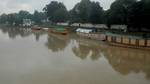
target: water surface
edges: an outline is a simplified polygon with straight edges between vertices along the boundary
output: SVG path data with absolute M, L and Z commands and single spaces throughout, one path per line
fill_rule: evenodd
M 150 84 L 150 52 L 145 50 L 132 49 L 110 46 L 102 42 L 97 41 L 88 39 L 84 39 L 80 37 L 75 34 L 70 34 L 66 36 L 59 35 L 53 34 L 43 31 L 32 31 L 28 29 L 18 28 L 0 28 L 0 84 Z

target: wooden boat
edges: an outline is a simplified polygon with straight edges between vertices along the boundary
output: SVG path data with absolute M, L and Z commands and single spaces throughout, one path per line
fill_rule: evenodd
M 42 28 L 42 30 L 47 31 L 50 29 L 48 28 Z
M 49 29 L 49 32 L 57 34 L 67 35 L 68 34 L 68 30 L 65 28 L 53 28 Z
M 36 25 L 31 28 L 33 30 L 41 30 L 42 28 Z
M 142 49 L 146 49 L 147 50 L 148 49 L 149 51 L 150 47 L 150 39 L 146 38 L 139 37 L 135 36 L 122 35 L 112 34 L 106 34 L 107 38 L 106 36 L 106 42 L 107 40 L 108 44 L 115 46 L 125 47 L 130 48 Z
M 83 37 L 93 39 L 107 42 L 109 45 L 117 46 L 122 47 L 130 48 L 143 49 L 150 50 L 150 38 L 144 38 L 139 36 L 127 35 L 121 35 L 117 34 L 107 33 L 101 34 L 103 33 L 96 33 L 91 31 L 93 30 L 85 29 L 79 29 L 77 30 L 76 30 L 78 35 Z

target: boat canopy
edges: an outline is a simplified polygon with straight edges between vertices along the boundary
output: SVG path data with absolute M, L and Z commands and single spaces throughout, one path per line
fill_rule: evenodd
M 85 33 L 89 33 L 93 32 L 93 29 L 87 29 L 79 28 L 75 31 L 78 32 Z

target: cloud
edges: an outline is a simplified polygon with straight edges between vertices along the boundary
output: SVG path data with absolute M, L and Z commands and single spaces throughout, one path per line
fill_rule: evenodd
M 42 11 L 42 10 L 46 4 L 51 3 L 49 2 L 54 0 L 0 0 L 1 4 L 0 2 L 0 14 L 5 13 L 12 13 L 17 12 L 21 10 L 26 10 L 32 12 L 35 10 L 37 10 Z M 64 3 L 66 6 L 68 10 L 72 9 L 76 3 L 80 2 L 82 0 L 56 0 L 54 1 L 59 1 Z M 110 6 L 110 4 L 115 0 L 90 0 L 92 1 L 96 1 L 100 2 L 100 4 L 104 9 L 108 9 Z
M 18 0 L 3 0 L 5 1 L 1 0 L 0 0 L 1 4 L 0 2 L 0 12 L 3 13 L 12 13 L 20 11 L 18 10 L 23 10 L 32 11 L 33 9 L 31 5 L 32 4 L 26 3 L 20 3 L 16 1 Z

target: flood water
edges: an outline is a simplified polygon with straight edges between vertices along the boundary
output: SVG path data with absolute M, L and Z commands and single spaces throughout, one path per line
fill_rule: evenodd
M 150 51 L 146 50 L 142 50 L 125 48 L 110 46 L 105 43 L 98 41 L 87 39 L 80 37 L 73 33 L 66 36 L 59 35 L 53 34 L 43 31 L 32 31 L 28 29 L 18 28 L 0 28 L 0 84 L 150 84 Z

